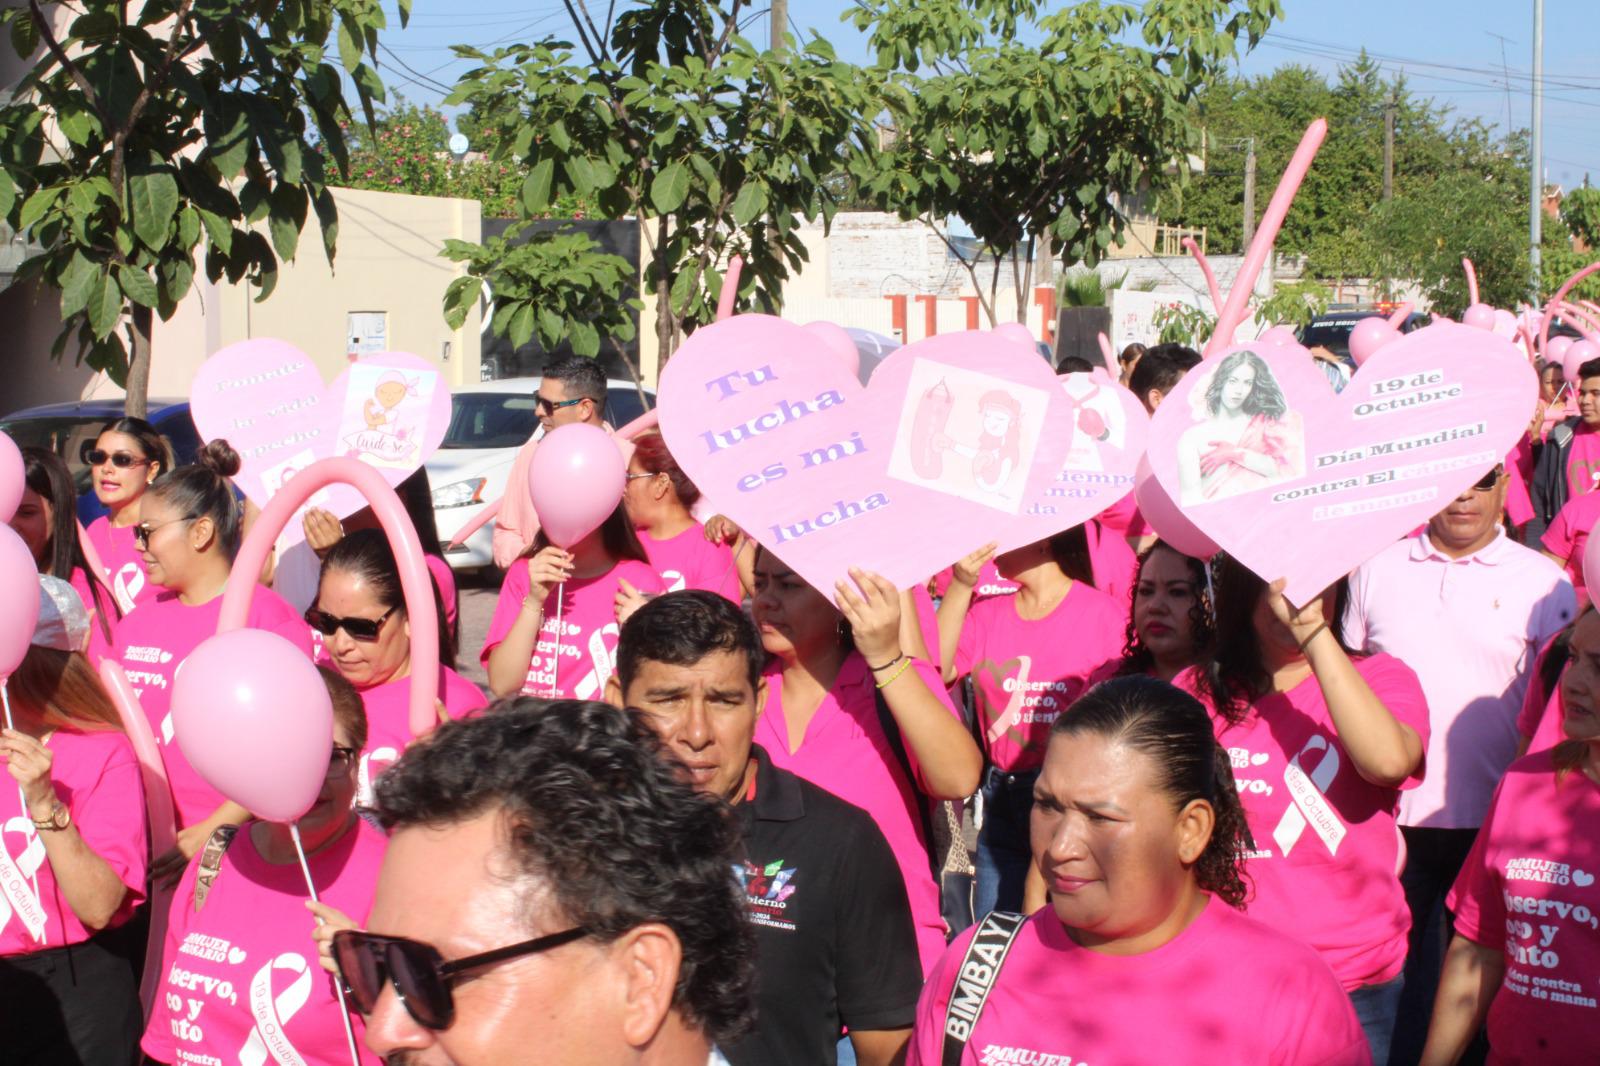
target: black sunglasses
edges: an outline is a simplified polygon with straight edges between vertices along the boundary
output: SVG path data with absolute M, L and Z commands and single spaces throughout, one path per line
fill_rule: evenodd
M 340 617 L 329 614 L 313 606 L 304 611 L 304 620 L 313 628 L 325 636 L 333 636 L 341 627 L 352 639 L 362 642 L 373 642 L 377 640 L 384 622 L 399 609 L 397 605 L 388 609 L 377 619 L 354 617 Z
M 534 398 L 536 410 L 548 415 L 553 414 L 555 410 L 573 406 L 582 402 L 587 397 L 579 397 L 562 401 L 553 401 L 535 392 Z
M 83 461 L 88 465 L 93 467 L 104 465 L 109 461 L 115 468 L 124 469 L 136 466 L 148 465 L 152 460 L 137 456 L 125 451 L 110 453 L 98 448 L 86 448 L 81 454 Z
M 1491 470 L 1472 486 L 1472 489 L 1482 492 L 1492 491 L 1495 487 L 1500 477 L 1500 470 L 1497 468 Z
M 334 934 L 332 952 L 341 977 L 356 1006 L 363 1015 L 371 1015 L 386 983 L 393 981 L 397 997 L 416 1023 L 430 1030 L 447 1030 L 455 1019 L 452 987 L 471 971 L 522 956 L 545 952 L 590 935 L 587 929 L 579 927 L 447 962 L 432 945 L 404 938 L 377 935 L 358 930 L 344 930 Z

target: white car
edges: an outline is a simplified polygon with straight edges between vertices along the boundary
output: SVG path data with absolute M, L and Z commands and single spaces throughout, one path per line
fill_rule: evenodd
M 504 494 L 511 468 L 520 447 L 541 431 L 534 399 L 541 377 L 519 377 L 486 382 L 453 392 L 451 421 L 438 451 L 426 463 L 440 541 L 447 546 L 456 532 Z M 640 391 L 632 382 L 610 379 L 604 421 L 615 427 L 624 426 L 655 405 L 655 393 L 646 387 L 642 401 Z M 492 520 L 473 533 L 465 544 L 446 552 L 446 559 L 454 570 L 472 570 L 492 566 Z

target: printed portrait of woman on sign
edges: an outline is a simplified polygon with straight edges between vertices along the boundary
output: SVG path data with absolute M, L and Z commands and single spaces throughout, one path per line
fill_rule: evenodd
M 1181 502 L 1185 507 L 1211 502 L 1295 479 L 1304 474 L 1304 428 L 1300 416 L 1288 408 L 1283 392 L 1262 356 L 1241 350 L 1224 357 L 1210 378 L 1197 383 L 1189 398 L 1198 422 L 1179 438 L 1178 451 Z

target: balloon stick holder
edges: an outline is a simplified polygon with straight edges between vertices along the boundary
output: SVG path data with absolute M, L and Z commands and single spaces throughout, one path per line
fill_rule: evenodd
M 353 1066 L 362 1066 L 351 1023 L 342 979 L 335 975 L 334 985 Z M 300 835 L 297 821 L 288 823 L 296 853 L 309 895 L 312 902 L 321 903 L 311 874 L 307 858 Z
M 557 585 L 557 608 L 555 629 L 556 633 L 554 654 L 552 658 L 550 690 L 548 698 L 553 699 L 557 696 L 559 664 L 563 631 L 564 607 L 564 584 Z
M 4 725 L 7 730 L 15 730 L 9 699 L 8 686 L 9 677 L 0 677 L 0 705 L 3 705 Z M 19 781 L 17 788 L 21 810 L 21 814 L 31 822 L 32 817 L 28 809 L 26 797 L 22 787 Z

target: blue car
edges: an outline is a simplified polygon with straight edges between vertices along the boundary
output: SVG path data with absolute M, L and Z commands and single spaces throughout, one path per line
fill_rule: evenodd
M 79 494 L 77 510 L 80 521 L 86 526 L 106 511 L 91 489 L 90 470 L 82 456 L 93 447 L 102 426 L 124 415 L 124 403 L 119 399 L 43 405 L 17 411 L 0 418 L 0 430 L 10 435 L 19 447 L 36 446 L 48 448 L 65 459 L 72 474 Z M 202 443 L 190 416 L 188 400 L 150 399 L 147 418 L 170 442 L 179 465 L 193 462 Z

